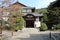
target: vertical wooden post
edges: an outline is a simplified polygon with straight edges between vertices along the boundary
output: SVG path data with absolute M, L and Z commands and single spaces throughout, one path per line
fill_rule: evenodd
M 0 23 L 0 39 L 2 40 L 2 21 Z M 2 20 L 2 18 L 0 19 Z
M 12 37 L 13 35 L 13 31 L 11 31 Z
M 0 26 L 0 40 L 2 40 L 2 28 Z
M 51 31 L 49 35 L 50 40 L 51 40 Z

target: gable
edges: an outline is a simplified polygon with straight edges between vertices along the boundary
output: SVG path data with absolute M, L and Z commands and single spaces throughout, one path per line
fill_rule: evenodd
M 24 7 L 28 7 L 26 6 L 25 5 L 18 2 L 17 2 L 15 3 L 14 3 L 8 6 L 9 8 L 9 10 L 13 10 L 22 9 Z
M 23 7 L 27 7 L 27 6 L 21 3 L 17 2 L 12 4 L 8 7 L 16 6 L 19 5 L 17 6 Z

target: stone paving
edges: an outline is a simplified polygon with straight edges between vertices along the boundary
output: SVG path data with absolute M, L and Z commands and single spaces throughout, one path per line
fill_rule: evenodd
M 34 29 L 24 29 L 24 30 L 16 32 L 13 32 L 13 36 L 12 37 L 12 33 L 8 31 L 3 31 L 3 33 L 4 37 L 3 35 L 4 40 L 49 40 L 49 33 L 51 32 L 47 31 L 43 32 L 38 32 L 38 30 Z M 34 30 L 35 30 L 35 31 L 34 32 Z

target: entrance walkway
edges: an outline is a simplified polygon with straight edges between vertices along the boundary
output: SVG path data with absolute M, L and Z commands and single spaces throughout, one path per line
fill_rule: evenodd
M 3 35 L 4 34 L 5 35 L 5 39 L 3 40 L 49 40 L 49 32 L 48 31 L 44 32 L 38 32 L 38 30 L 34 28 L 24 28 L 22 31 L 14 32 L 14 34 L 15 35 L 11 36 L 11 32 L 8 31 L 4 31 Z M 6 36 L 7 36 L 7 37 L 6 38 Z

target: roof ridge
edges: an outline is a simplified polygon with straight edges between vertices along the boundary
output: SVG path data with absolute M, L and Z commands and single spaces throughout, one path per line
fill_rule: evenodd
M 26 7 L 27 7 L 27 6 L 23 4 L 18 1 L 15 2 L 10 5 L 9 6 L 13 5 L 17 3 L 22 5 Z

